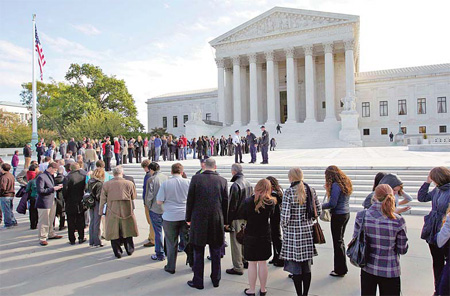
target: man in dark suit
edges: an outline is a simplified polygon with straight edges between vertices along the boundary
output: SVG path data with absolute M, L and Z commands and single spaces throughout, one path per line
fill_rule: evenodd
M 194 250 L 194 264 L 193 268 L 194 276 L 192 281 L 186 283 L 191 287 L 199 289 L 203 289 L 204 262 L 204 250 L 206 245 L 209 244 L 210 256 L 212 261 L 211 270 L 211 279 L 214 287 L 218 287 L 221 277 L 221 266 L 220 262 L 221 258 L 220 250 L 224 242 L 224 217 L 227 217 L 228 205 L 228 198 L 227 181 L 216 172 L 216 161 L 212 158 L 205 159 L 205 171 L 192 177 L 188 193 L 186 208 L 186 222 L 190 223 L 190 242 L 193 246 Z
M 63 187 L 63 185 L 59 185 L 55 186 L 54 175 L 58 171 L 59 165 L 53 162 L 49 164 L 46 170 L 36 178 L 37 197 L 36 202 L 36 207 L 38 211 L 38 224 L 40 245 L 44 246 L 48 245 L 47 239 L 59 239 L 63 237 L 56 234 L 53 227 L 53 222 L 55 217 L 56 211 L 55 192 Z
M 86 174 L 84 170 L 81 170 L 78 163 L 72 163 L 70 166 L 70 173 L 66 177 L 63 189 L 63 195 L 65 203 L 65 208 L 67 216 L 68 228 L 68 233 L 70 244 L 75 245 L 75 231 L 77 229 L 79 245 L 86 241 L 84 236 L 85 220 L 84 211 L 82 203 L 86 182 Z
M 251 156 L 251 161 L 248 163 L 256 163 L 256 159 L 257 141 L 257 137 L 252 133 L 251 133 L 250 129 L 247 129 L 246 132 L 247 132 L 247 136 L 246 138 L 248 143 L 249 149 Z
M 269 133 L 265 130 L 265 126 L 261 126 L 262 133 L 261 140 L 261 152 L 263 160 L 261 163 L 262 164 L 268 164 L 268 155 L 269 143 L 270 139 L 269 138 Z
M 73 137 L 68 144 L 68 151 L 72 151 L 72 155 L 75 157 L 77 154 L 77 144 L 74 139 Z

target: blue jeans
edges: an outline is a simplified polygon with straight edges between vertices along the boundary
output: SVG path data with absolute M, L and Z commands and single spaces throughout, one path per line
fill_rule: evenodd
M 99 214 L 99 203 L 97 200 L 95 203 L 95 207 L 90 209 L 89 210 L 90 223 L 89 224 L 89 245 L 92 246 L 97 246 L 101 245 L 100 227 L 101 217 Z
M 13 226 L 17 224 L 17 222 L 14 216 L 13 209 L 13 198 L 15 197 L 0 197 L 1 211 L 2 209 L 4 222 L 5 227 L 9 227 Z
M 155 234 L 155 252 L 158 258 L 165 258 L 164 250 L 163 245 L 162 224 L 163 224 L 162 214 L 158 214 L 153 212 L 154 211 L 149 211 L 149 213 L 152 224 Z
M 196 159 L 196 150 L 194 147 L 193 152 L 193 159 Z
M 157 163 L 159 160 L 159 159 L 161 152 L 161 147 L 155 147 L 155 158 L 154 158 Z
M 187 157 L 187 146 L 185 146 L 184 149 L 184 158 L 186 161 Z

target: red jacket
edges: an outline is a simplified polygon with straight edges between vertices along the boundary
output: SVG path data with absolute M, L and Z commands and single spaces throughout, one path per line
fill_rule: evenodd
M 105 150 L 106 142 L 103 142 L 102 145 L 102 155 L 105 155 Z
M 186 137 L 182 137 L 180 138 L 183 142 L 184 147 L 188 146 L 187 145 L 187 138 Z
M 120 153 L 120 143 L 117 141 L 115 141 L 114 144 L 114 153 Z

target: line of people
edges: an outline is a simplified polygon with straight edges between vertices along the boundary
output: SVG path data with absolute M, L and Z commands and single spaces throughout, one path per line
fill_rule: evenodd
M 313 257 L 318 255 L 314 240 L 314 226 L 323 210 L 331 213 L 330 226 L 333 240 L 334 262 L 330 276 L 343 278 L 348 271 L 344 236 L 350 213 L 349 200 L 353 190 L 351 180 L 337 166 L 329 166 L 325 171 L 326 198 L 320 202 L 314 189 L 305 182 L 301 168 L 291 168 L 288 173 L 290 187 L 283 191 L 276 178 L 270 177 L 258 181 L 254 188 L 245 178 L 242 166 L 238 163 L 231 165 L 232 185 L 228 191 L 228 181 L 219 175 L 214 158 L 201 159 L 202 167 L 189 181 L 181 163 L 172 164 L 170 178 L 161 173 L 158 163 L 145 160 L 141 164 L 145 172 L 143 200 L 150 231 L 147 247 L 155 245 L 155 253 L 149 258 L 160 261 L 167 260 L 164 270 L 171 274 L 175 273 L 178 252 L 184 250 L 193 271 L 193 279 L 186 284 L 197 289 L 204 289 L 204 248 L 209 245 L 212 285 L 219 288 L 221 277 L 221 259 L 225 252 L 225 233 L 230 233 L 232 267 L 225 270 L 229 274 L 241 276 L 248 267 L 249 287 L 243 292 L 247 295 L 256 295 L 256 283 L 259 278 L 260 295 L 265 295 L 268 275 L 267 260 L 275 266 L 283 267 L 291 277 L 298 295 L 307 295 L 312 281 Z M 47 246 L 47 239 L 60 239 L 53 226 L 56 214 L 57 192 L 62 192 L 67 215 L 69 243 L 76 244 L 75 231 L 80 244 L 86 241 L 84 234 L 86 206 L 83 202 L 86 192 L 94 198 L 94 205 L 90 209 L 89 245 L 102 246 L 100 220 L 105 216 L 104 238 L 110 241 L 115 257 L 122 257 L 122 244 L 129 256 L 134 252 L 133 237 L 139 236 L 134 210 L 134 201 L 137 197 L 135 185 L 131 177 L 124 176 L 122 166 L 116 166 L 111 177 L 104 169 L 103 161 L 97 161 L 95 170 L 89 175 L 75 161 L 64 164 L 50 161 L 41 173 L 36 173 L 36 164 L 32 163 L 25 175 L 30 178 L 28 184 L 38 215 L 30 209 L 31 229 L 35 224 L 39 230 L 40 245 Z M 353 237 L 357 236 L 362 225 L 365 229 L 367 248 L 367 263 L 361 270 L 361 295 L 376 295 L 377 286 L 381 295 L 401 295 L 400 256 L 408 251 L 406 223 L 401 213 L 409 209 L 400 207 L 413 199 L 404 191 L 402 180 L 394 174 L 380 173 L 375 178 L 373 191 L 364 202 L 365 210 L 357 213 Z M 432 211 L 426 216 L 421 238 L 428 242 L 433 262 L 435 295 L 448 295 L 449 255 L 450 170 L 445 167 L 438 167 L 431 170 L 427 179 L 418 192 L 419 202 L 432 202 Z M 12 209 L 12 199 L 14 195 L 14 179 L 10 174 L 11 165 L 3 163 L 0 179 L 0 199 L 6 227 L 17 225 Z M 56 181 L 59 172 L 63 178 L 60 184 Z M 437 186 L 430 191 L 431 182 Z M 61 166 L 67 172 L 65 178 Z

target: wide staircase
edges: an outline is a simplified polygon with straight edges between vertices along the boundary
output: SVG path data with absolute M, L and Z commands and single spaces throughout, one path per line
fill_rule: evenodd
M 413 201 L 408 204 L 412 209 L 404 214 L 421 215 L 425 215 L 431 210 L 431 203 L 422 203 L 417 200 L 417 193 L 420 187 L 426 179 L 431 168 L 417 167 L 340 167 L 352 181 L 353 185 L 353 192 L 351 196 L 350 203 L 351 211 L 359 211 L 363 209 L 362 204 L 365 198 L 372 190 L 374 177 L 379 171 L 397 174 L 402 180 L 404 184 L 404 190 L 413 197 Z M 288 173 L 289 167 L 279 166 L 244 165 L 244 174 L 253 186 L 261 179 L 268 176 L 272 176 L 278 179 L 283 189 L 289 188 Z M 305 182 L 315 189 L 321 202 L 325 194 L 324 183 L 324 175 L 325 167 L 302 167 Z M 124 166 L 125 174 L 131 176 L 135 179 L 138 194 L 138 198 L 142 198 L 144 172 L 139 164 L 128 164 Z M 217 172 L 229 181 L 231 178 L 230 166 L 219 166 Z M 195 172 L 199 170 L 199 166 L 185 166 L 184 170 L 189 178 L 193 176 Z M 170 163 L 161 163 L 161 172 L 170 176 Z

